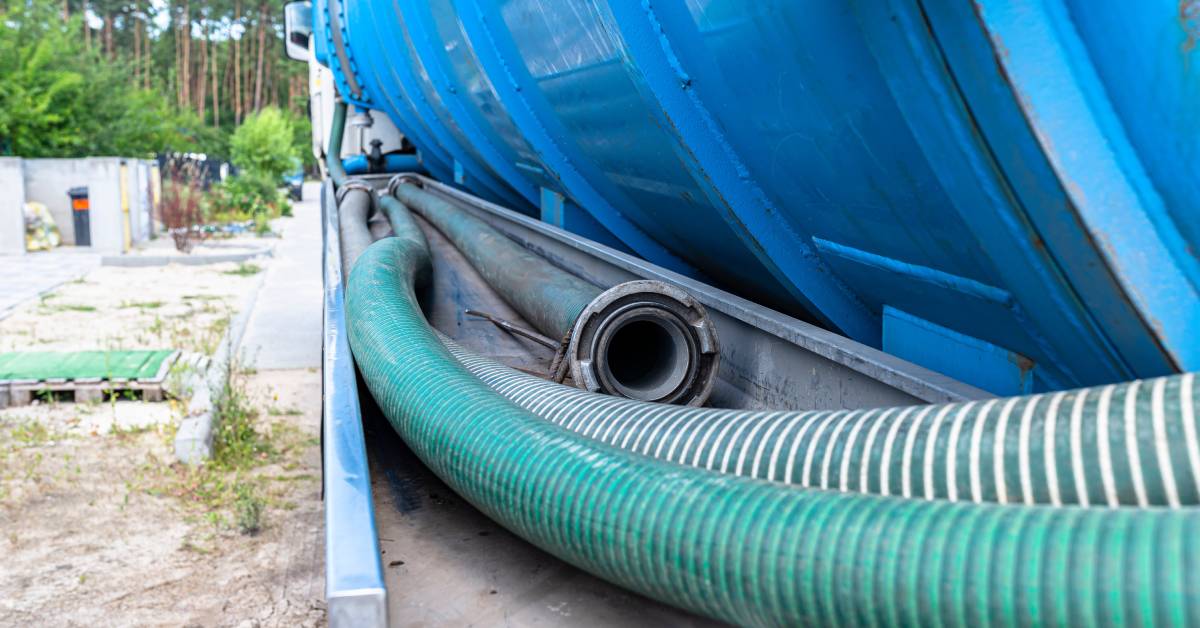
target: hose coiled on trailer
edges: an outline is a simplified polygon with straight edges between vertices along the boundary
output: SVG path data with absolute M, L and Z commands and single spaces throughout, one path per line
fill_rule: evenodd
M 804 489 L 685 467 L 616 448 L 559 427 L 502 397 L 458 363 L 425 322 L 414 294 L 418 280 L 429 271 L 429 253 L 419 232 L 407 228 L 370 246 L 351 271 L 347 297 L 350 343 L 367 385 L 394 428 L 433 471 L 472 504 L 522 537 L 569 562 L 638 592 L 720 619 L 747 625 L 854 624 L 1110 624 L 1141 623 L 1188 624 L 1200 621 L 1200 517 L 1198 510 L 1132 509 L 1098 510 L 924 501 Z
M 522 373 L 470 352 L 447 340 L 449 351 L 478 378 L 514 403 L 570 430 L 631 451 L 702 468 L 802 486 L 935 499 L 985 501 L 1000 503 L 1165 506 L 1200 505 L 1200 448 L 1195 410 L 1198 392 L 1191 374 L 1071 391 L 963 403 L 836 411 L 754 411 L 688 408 L 650 404 L 589 393 Z
M 702 305 L 684 291 L 663 282 L 646 280 L 626 282 L 604 290 L 548 263 L 450 200 L 433 194 L 398 177 L 389 185 L 389 192 L 445 235 L 489 284 L 510 305 L 547 338 L 562 341 L 554 370 L 557 381 L 562 381 L 568 368 L 575 383 L 582 388 L 647 401 L 700 405 L 709 397 L 719 366 L 719 346 L 715 327 Z

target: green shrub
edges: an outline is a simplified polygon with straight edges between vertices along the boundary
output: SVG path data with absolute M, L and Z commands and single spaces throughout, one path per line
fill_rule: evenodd
M 243 175 L 251 174 L 268 179 L 277 187 L 283 175 L 293 167 L 293 159 L 297 153 L 293 124 L 290 118 L 278 108 L 269 107 L 247 117 L 230 138 L 230 150 L 233 163 L 242 171 Z

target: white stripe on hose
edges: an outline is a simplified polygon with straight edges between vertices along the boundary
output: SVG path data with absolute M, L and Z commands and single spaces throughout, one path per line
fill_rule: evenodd
M 1109 432 L 1110 408 L 1111 398 L 1115 389 L 1115 385 L 1109 385 L 1102 390 L 1098 405 L 1097 437 L 1099 448 L 1099 463 L 1102 481 L 1108 505 L 1114 508 L 1120 504 L 1116 489 L 1112 461 L 1111 446 Z
M 792 484 L 793 472 L 799 447 L 809 429 L 815 424 L 819 422 L 823 423 L 834 413 L 826 412 L 822 412 L 813 416 L 812 419 L 806 422 L 798 433 L 789 449 L 784 474 L 784 482 L 788 484 Z
M 584 436 L 598 440 L 602 440 L 601 431 L 614 421 L 629 414 L 626 410 L 627 399 L 617 398 L 606 401 L 588 412 L 590 416 L 587 427 L 580 433 Z
M 880 479 L 880 494 L 886 496 L 890 494 L 890 465 L 891 453 L 898 430 L 905 421 L 909 413 L 907 412 L 897 418 L 896 422 L 892 424 L 885 437 L 881 459 Z
M 962 406 L 958 412 L 952 425 L 947 450 L 947 465 L 946 469 L 947 477 L 948 499 L 953 502 L 958 500 L 957 473 L 957 445 L 960 438 L 962 427 L 966 417 L 978 402 L 972 401 Z
M 869 492 L 869 483 L 870 457 L 878 432 L 887 422 L 888 417 L 891 415 L 894 409 L 891 409 L 875 423 L 868 432 L 867 438 L 864 444 L 864 450 L 863 455 L 860 459 L 859 474 L 859 491 L 864 493 Z M 896 420 L 901 421 L 910 413 L 914 410 L 914 406 L 909 406 L 902 411 Z
M 713 469 L 716 456 L 720 449 L 720 444 L 730 430 L 738 423 L 736 414 L 731 414 L 728 418 L 728 422 L 717 435 L 716 439 L 713 443 L 712 448 L 706 461 L 704 468 L 709 469 Z
M 1154 382 L 1152 390 L 1152 418 L 1159 469 L 1162 478 L 1168 506 L 1172 508 L 1179 508 L 1181 504 L 1170 456 L 1168 435 L 1166 431 L 1164 401 L 1166 378 L 1159 378 Z
M 751 469 L 749 476 L 759 478 L 759 473 L 760 465 L 766 445 L 771 442 L 771 438 L 775 431 L 784 420 L 790 418 L 792 413 L 788 412 L 784 412 L 775 417 L 770 428 L 763 437 L 753 459 Z M 764 479 L 770 479 L 770 476 Z
M 739 421 L 740 425 L 731 436 L 729 443 L 726 445 L 720 469 L 721 473 L 728 473 L 728 465 L 734 449 L 733 445 L 738 442 L 738 438 L 745 430 L 748 425 L 743 416 Z
M 824 417 L 806 448 L 802 472 L 801 486 L 808 487 L 814 486 L 811 482 L 811 467 L 820 439 L 827 427 L 836 420 L 841 418 L 847 411 L 843 410 L 839 410 Z
M 853 455 L 854 446 L 863 425 L 878 413 L 878 409 L 873 409 L 859 417 L 851 431 L 848 437 L 845 452 L 842 458 L 839 479 L 839 489 L 843 492 L 849 491 L 849 470 Z M 886 412 L 890 413 L 891 409 Z
M 832 455 L 839 437 L 845 426 L 849 421 L 857 415 L 861 417 L 862 411 L 852 411 L 844 417 L 834 430 L 825 449 L 821 472 L 820 489 L 829 489 L 828 481 L 829 467 L 832 459 Z
M 809 412 L 801 412 L 793 416 L 779 437 L 771 454 L 767 472 L 767 479 L 774 480 L 777 466 L 782 448 L 787 436 L 799 421 L 807 419 L 813 414 Z
M 1019 397 L 1012 397 L 1005 404 L 998 419 L 997 430 L 994 442 L 993 457 L 993 471 L 998 503 L 1007 503 L 1007 487 L 1005 475 L 1005 465 L 1004 454 L 1006 447 L 1006 436 L 1007 422 L 1012 409 Z
M 759 414 L 759 419 L 755 421 L 756 425 L 747 436 L 742 447 L 740 449 L 736 464 L 734 470 L 734 475 L 744 475 L 742 472 L 743 467 L 750 450 L 750 446 L 754 441 L 755 437 L 758 433 L 769 421 Z M 765 442 L 765 435 L 763 441 L 759 443 L 758 450 L 760 452 Z M 766 417 L 772 417 L 769 413 Z
M 925 492 L 926 499 L 935 500 L 934 469 L 937 437 L 945 417 L 954 406 L 947 403 L 935 417 L 927 439 L 923 463 Z
M 1022 413 L 1018 430 L 1018 466 L 1019 478 L 1023 499 L 1026 505 L 1034 505 L 1034 500 L 1031 472 L 1031 462 L 1030 458 L 1032 419 L 1037 406 L 1042 399 L 1042 395 L 1036 395 L 1027 401 Z
M 699 442 L 693 455 L 692 466 L 700 467 L 699 460 L 711 435 L 718 425 L 723 425 L 719 433 L 718 440 L 733 423 L 733 417 L 731 413 L 722 414 L 721 418 L 706 429 L 704 435 Z M 714 442 L 714 447 L 704 468 L 709 468 L 716 450 Z
M 563 424 L 567 429 L 578 432 L 582 432 L 590 423 L 591 411 L 610 400 L 598 395 L 596 398 L 587 399 L 578 403 L 561 405 L 572 409 L 566 416 Z M 552 394 L 545 397 L 551 397 Z
M 680 453 L 680 458 L 679 462 L 686 464 L 686 456 L 696 438 L 702 431 L 706 434 L 710 433 L 712 428 L 720 419 L 724 414 L 720 412 L 711 412 L 706 415 L 704 420 L 701 425 L 691 432 L 686 440 Z M 698 451 L 693 453 L 693 465 L 698 466 L 695 461 L 698 460 Z M 669 457 L 672 452 L 668 452 Z
M 1081 389 L 1073 404 L 1070 423 L 1070 441 L 1072 469 L 1075 481 L 1077 498 L 1079 505 L 1085 508 L 1090 506 L 1090 501 L 1084 465 L 1084 458 L 1082 440 L 1082 422 L 1083 410 L 1088 393 L 1088 389 Z
M 668 405 L 668 410 L 660 415 L 656 415 L 653 421 L 648 423 L 645 429 L 650 429 L 651 424 L 653 427 L 645 441 L 644 446 L 639 448 L 638 445 L 641 441 L 640 437 L 634 444 L 634 450 L 639 451 L 644 455 L 648 455 L 651 447 L 655 442 L 658 435 L 662 430 L 667 421 L 672 419 L 675 415 L 676 408 Z
M 679 413 L 667 428 L 664 433 L 663 438 L 655 449 L 654 458 L 661 458 L 663 449 L 667 442 L 667 438 L 673 436 L 668 453 L 668 460 L 672 451 L 673 451 L 682 433 L 693 420 L 703 415 L 708 410 L 701 408 L 695 408 Z
M 1044 461 L 1046 481 L 1051 505 L 1062 506 L 1061 492 L 1058 478 L 1056 454 L 1056 442 L 1057 420 L 1058 411 L 1062 401 L 1067 393 L 1061 391 L 1052 397 L 1044 419 Z
M 618 446 L 623 449 L 629 449 L 629 441 L 633 436 L 638 427 L 650 415 L 661 411 L 660 407 L 647 404 L 637 411 L 630 419 L 628 429 L 623 430 L 623 438 Z
M 604 428 L 608 428 L 613 423 L 628 415 L 627 408 L 631 405 L 624 399 L 615 399 L 600 406 L 591 412 L 593 419 L 589 427 L 582 434 L 598 440 L 603 440 L 601 429 L 606 435 L 609 430 Z
M 904 446 L 902 450 L 902 461 L 901 468 L 902 480 L 901 484 L 902 496 L 906 498 L 910 498 L 912 493 L 911 476 L 912 455 L 916 437 L 925 418 L 935 407 L 931 405 L 925 407 L 915 419 L 913 425 L 909 430 L 906 435 Z
M 642 416 L 638 420 L 630 429 L 622 443 L 620 447 L 632 450 L 636 450 L 647 427 L 654 422 L 649 419 L 669 411 L 669 406 L 656 408 Z M 633 442 L 631 446 L 629 440 L 633 437 Z
M 1136 407 L 1137 393 L 1140 387 L 1141 381 L 1133 381 L 1128 385 L 1124 402 L 1124 415 L 1127 457 L 1129 461 L 1132 481 L 1139 506 L 1144 507 L 1148 506 L 1148 500 L 1146 492 L 1140 458 L 1139 443 L 1137 439 Z
M 1193 387 L 1194 373 L 1187 373 L 1180 379 L 1180 401 L 1181 417 L 1193 483 L 1197 491 L 1200 492 L 1200 439 L 1197 434 L 1193 397 Z

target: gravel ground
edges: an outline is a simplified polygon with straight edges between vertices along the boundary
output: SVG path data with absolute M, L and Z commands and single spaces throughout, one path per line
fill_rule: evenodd
M 240 373 L 233 387 L 237 398 L 222 442 L 228 443 L 214 462 L 196 470 L 172 462 L 171 443 L 181 412 L 180 402 L 149 403 L 112 399 L 86 405 L 52 400 L 0 410 L 0 625 L 69 625 L 303 626 L 324 624 L 319 445 L 320 376 L 316 368 Z M 171 266 L 152 268 L 102 268 L 18 309 L 0 323 L 0 351 L 166 348 L 212 353 L 232 315 L 270 260 L 247 265 Z

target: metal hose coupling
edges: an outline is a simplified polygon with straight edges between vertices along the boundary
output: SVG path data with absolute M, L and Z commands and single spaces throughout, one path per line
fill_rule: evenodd
M 700 303 L 682 289 L 659 281 L 643 280 L 626 282 L 605 290 L 558 267 L 499 232 L 458 202 L 432 193 L 400 176 L 389 182 L 388 193 L 429 222 L 459 250 L 481 277 L 539 333 L 560 343 L 549 369 L 551 379 L 561 383 L 569 372 L 575 384 L 582 389 L 645 401 L 700 406 L 708 399 L 719 367 L 719 346 L 715 326 Z
M 571 331 L 563 363 L 568 365 L 572 379 L 579 388 L 640 400 L 674 404 L 703 405 L 711 392 L 720 361 L 718 341 L 714 326 L 704 307 L 685 291 L 660 281 L 638 280 L 620 284 L 602 292 L 579 315 Z

